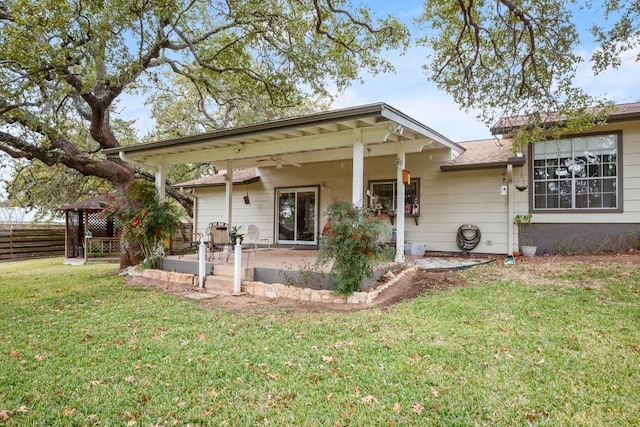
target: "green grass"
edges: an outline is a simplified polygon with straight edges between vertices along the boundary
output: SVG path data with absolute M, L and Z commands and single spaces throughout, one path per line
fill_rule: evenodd
M 269 425 L 331 426 L 340 425 L 452 426 L 483 425 L 639 425 L 640 417 L 640 272 L 633 267 L 605 264 L 584 265 L 566 264 L 555 272 L 545 268 L 543 284 L 505 279 L 506 266 L 488 265 L 463 271 L 469 286 L 439 291 L 385 310 L 375 309 L 353 313 L 294 313 L 281 310 L 265 310 L 241 314 L 203 308 L 196 302 L 180 299 L 154 290 L 125 284 L 112 265 L 63 266 L 60 259 L 0 263 L 0 425 L 228 425 L 232 426 Z

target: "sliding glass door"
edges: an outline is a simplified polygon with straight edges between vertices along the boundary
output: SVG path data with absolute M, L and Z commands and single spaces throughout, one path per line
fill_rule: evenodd
M 318 187 L 301 187 L 299 188 L 285 188 L 276 190 L 276 198 L 277 202 L 276 211 L 276 221 L 277 243 L 288 244 L 298 244 L 317 245 L 318 201 Z

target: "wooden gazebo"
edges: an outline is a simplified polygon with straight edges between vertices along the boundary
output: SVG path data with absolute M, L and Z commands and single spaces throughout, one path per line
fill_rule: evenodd
M 59 209 L 65 212 L 65 258 L 86 260 L 90 258 L 119 257 L 120 253 L 120 238 L 123 226 L 111 217 L 102 216 L 103 209 L 108 202 L 108 196 L 102 195 L 86 200 L 63 206 Z

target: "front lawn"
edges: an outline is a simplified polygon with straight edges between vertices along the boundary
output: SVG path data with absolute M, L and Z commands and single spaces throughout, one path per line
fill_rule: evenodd
M 443 289 L 387 309 L 373 309 L 350 313 L 305 313 L 280 310 L 260 310 L 239 314 L 213 309 L 151 289 L 129 285 L 115 274 L 115 265 L 62 266 L 60 259 L 0 263 L 0 425 L 218 425 L 383 426 L 464 425 L 640 425 L 640 272 L 636 266 L 607 263 L 586 264 L 574 262 L 527 273 L 525 265 L 485 265 L 461 272 L 469 284 L 464 287 Z

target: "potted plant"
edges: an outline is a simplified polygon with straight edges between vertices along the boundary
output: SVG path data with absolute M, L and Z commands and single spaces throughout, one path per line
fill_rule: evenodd
M 231 244 L 234 245 L 236 244 L 236 239 L 239 239 L 241 244 L 242 244 L 243 238 L 244 238 L 244 234 L 240 233 L 240 228 L 241 230 L 242 226 L 232 226 L 230 230 L 229 235 Z
M 518 228 L 518 238 L 522 255 L 528 257 L 533 257 L 537 251 L 537 247 L 532 245 L 531 228 L 530 230 L 531 225 L 532 215 L 531 213 L 527 214 L 519 214 L 514 217 L 514 223 Z

